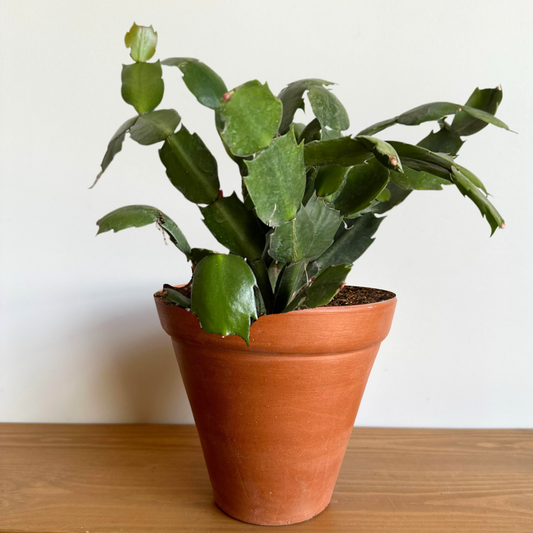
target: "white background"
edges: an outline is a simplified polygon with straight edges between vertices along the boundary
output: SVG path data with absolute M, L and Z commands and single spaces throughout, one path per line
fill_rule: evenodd
M 136 203 L 156 205 L 176 220 L 193 245 L 221 249 L 203 226 L 196 206 L 185 201 L 167 180 L 155 147 L 141 147 L 129 139 L 96 188 L 89 191 L 108 141 L 120 124 L 135 113 L 120 97 L 120 63 L 131 63 L 122 38 L 133 22 L 154 26 L 160 35 L 157 57 L 196 56 L 216 70 L 231 88 L 254 78 L 267 82 L 276 94 L 288 82 L 312 76 L 338 82 L 334 90 L 351 114 L 353 132 L 430 100 L 464 102 L 475 87 L 503 86 L 504 98 L 498 114 L 518 135 L 491 126 L 467 140 L 458 161 L 484 179 L 508 226 L 489 240 L 489 226 L 472 204 L 451 187 L 441 192 L 416 192 L 383 222 L 375 243 L 350 273 L 349 283 L 391 289 L 399 295 L 393 330 L 381 348 L 356 423 L 370 426 L 533 427 L 532 197 L 533 41 L 531 36 L 532 6 L 530 1 L 282 1 L 142 1 L 4 0 L 0 1 L 1 295 L 0 421 L 39 422 L 193 422 L 169 340 L 158 323 L 151 295 L 165 283 L 188 282 L 189 268 L 177 250 L 165 244 L 154 226 L 95 237 L 97 218 L 118 207 Z M 197 131 L 218 159 L 225 193 L 239 185 L 237 168 L 225 155 L 214 130 L 212 112 L 196 103 L 183 84 L 178 68 L 164 71 L 167 90 L 161 107 L 176 107 L 190 131 Z M 415 143 L 430 131 L 432 124 L 413 129 L 396 125 L 383 136 Z

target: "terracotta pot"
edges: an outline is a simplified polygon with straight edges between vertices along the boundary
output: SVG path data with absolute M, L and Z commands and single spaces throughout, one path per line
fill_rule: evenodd
M 167 305 L 156 296 L 156 303 L 162 326 L 171 337 L 198 431 L 214 493 L 216 503 L 227 514 L 242 521 L 262 525 L 284 525 L 308 520 L 324 510 L 329 503 L 368 377 L 380 345 L 389 332 L 397 298 L 373 304 L 294 311 L 289 313 L 263 316 L 251 326 L 250 346 L 237 336 L 224 337 L 203 332 L 196 317 L 180 307 Z

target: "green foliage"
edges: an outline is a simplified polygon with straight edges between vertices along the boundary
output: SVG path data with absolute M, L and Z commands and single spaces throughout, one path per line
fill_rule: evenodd
M 248 175 L 243 178 L 249 194 L 255 206 L 257 216 L 268 226 L 276 227 L 294 218 L 303 198 L 306 184 L 306 173 L 303 156 L 303 145 L 297 145 L 294 135 L 290 132 L 285 135 L 273 140 L 267 148 L 262 151 L 251 161 L 247 161 Z
M 189 58 L 170 58 L 161 62 L 164 65 L 178 67 L 183 74 L 183 81 L 191 92 L 201 104 L 212 109 L 216 109 L 220 107 L 224 96 L 227 92 L 227 88 L 222 78 L 209 67 L 203 63 L 195 59 Z
M 181 118 L 177 112 L 171 108 L 167 110 L 159 110 L 150 112 L 139 116 L 135 124 L 131 127 L 129 132 L 132 139 L 142 145 L 149 145 L 164 141 L 173 133 L 180 122 Z
M 159 152 L 160 158 L 166 169 L 167 175 L 172 183 L 189 201 L 200 204 L 209 204 L 216 200 L 220 186 L 218 177 L 217 162 L 200 138 L 196 133 L 191 134 L 183 125 L 180 130 L 167 138 Z
M 249 344 L 250 319 L 258 319 L 254 293 L 256 282 L 253 272 L 242 258 L 232 255 L 215 254 L 205 257 L 196 267 L 192 285 L 191 302 L 191 311 L 198 316 L 201 325 L 206 333 L 216 333 L 224 336 L 234 334 L 241 336 Z
M 125 37 L 125 43 L 126 47 L 132 49 L 130 54 L 133 60 L 137 62 L 146 62 L 155 54 L 157 43 L 157 33 L 153 30 L 152 26 L 148 27 L 140 26 L 134 23 L 132 27 Z
M 279 127 L 282 115 L 282 104 L 272 93 L 267 84 L 262 85 L 259 81 L 255 80 L 246 83 L 234 90 L 221 108 L 220 117 L 224 124 L 221 134 L 224 141 L 235 156 L 249 156 L 268 146 L 270 142 L 277 132 Z
M 234 192 L 231 196 L 219 198 L 206 207 L 202 207 L 201 211 L 204 218 L 204 223 L 219 242 L 233 253 L 253 261 L 261 258 L 265 245 L 265 238 L 258 221 L 252 212 L 247 209 Z
M 164 85 L 162 77 L 162 69 L 159 61 L 155 63 L 135 63 L 131 65 L 124 65 L 122 69 L 122 96 L 125 102 L 133 106 L 139 114 L 145 113 L 156 108 L 162 100 L 164 92 Z
M 466 136 L 474 134 L 491 124 L 508 130 L 508 126 L 494 116 L 503 96 L 500 88 L 474 90 L 465 105 L 443 102 L 428 103 L 362 130 L 359 135 L 344 134 L 350 124 L 347 111 L 331 90 L 331 82 L 319 79 L 304 79 L 289 84 L 275 97 L 266 83 L 251 80 L 230 91 L 220 76 L 198 59 L 179 57 L 148 63 L 155 53 L 157 35 L 152 28 L 134 25 L 124 39 L 135 63 L 122 68 L 122 97 L 139 113 L 121 126 L 108 144 L 95 184 L 119 152 L 128 133 L 140 145 L 160 144 L 159 155 L 171 183 L 190 201 L 198 205 L 207 228 L 229 254 L 221 254 L 207 249 L 190 247 L 182 232 L 168 216 L 151 206 L 128 206 L 116 210 L 98 220 L 98 233 L 155 224 L 190 260 L 193 270 L 191 299 L 167 284 L 161 294 L 169 304 L 192 309 L 206 332 L 239 335 L 248 343 L 250 323 L 262 314 L 287 312 L 326 305 L 342 287 L 353 263 L 369 248 L 386 213 L 403 202 L 415 190 L 441 190 L 443 185 L 453 185 L 477 207 L 492 229 L 504 228 L 504 220 L 488 199 L 486 187 L 476 175 L 455 161 Z M 242 201 L 235 192 L 225 198 L 220 189 L 217 161 L 197 134 L 189 132 L 174 109 L 156 109 L 164 94 L 161 64 L 181 69 L 184 83 L 199 103 L 213 110 L 216 129 L 226 152 L 237 165 L 241 175 Z M 439 126 L 416 145 L 380 139 L 374 135 L 395 124 L 413 126 L 430 121 L 437 121 Z M 294 122 L 295 112 L 304 107 L 305 93 L 309 101 L 311 114 L 306 125 Z
M 112 230 L 116 232 L 133 227 L 142 227 L 155 222 L 159 228 L 167 234 L 171 241 L 175 245 L 189 258 L 191 253 L 191 249 L 187 240 L 181 231 L 172 219 L 159 210 L 153 207 L 144 205 L 133 205 L 120 208 L 109 213 L 97 221 L 98 229 L 97 235 Z

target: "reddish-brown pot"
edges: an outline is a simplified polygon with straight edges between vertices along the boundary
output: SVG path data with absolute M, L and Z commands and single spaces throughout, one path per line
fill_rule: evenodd
M 307 520 L 324 510 L 329 503 L 365 387 L 380 344 L 389 333 L 397 298 L 373 304 L 320 308 L 260 317 L 251 327 L 249 347 L 241 337 L 204 334 L 196 317 L 184 309 L 166 304 L 156 296 L 156 305 L 163 328 L 171 337 L 198 431 L 214 493 L 216 503 L 227 514 L 242 521 L 262 525 L 283 525 Z

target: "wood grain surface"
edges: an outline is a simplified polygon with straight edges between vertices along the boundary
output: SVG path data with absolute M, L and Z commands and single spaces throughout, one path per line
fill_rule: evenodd
M 76 425 L 0 424 L 0 532 L 103 532 L 258 532 L 261 528 L 232 520 L 215 506 L 195 427 L 162 425 Z M 533 430 L 456 430 L 355 428 L 330 505 L 322 514 L 308 522 L 276 528 L 276 531 L 393 533 L 456 532 L 533 533 Z

